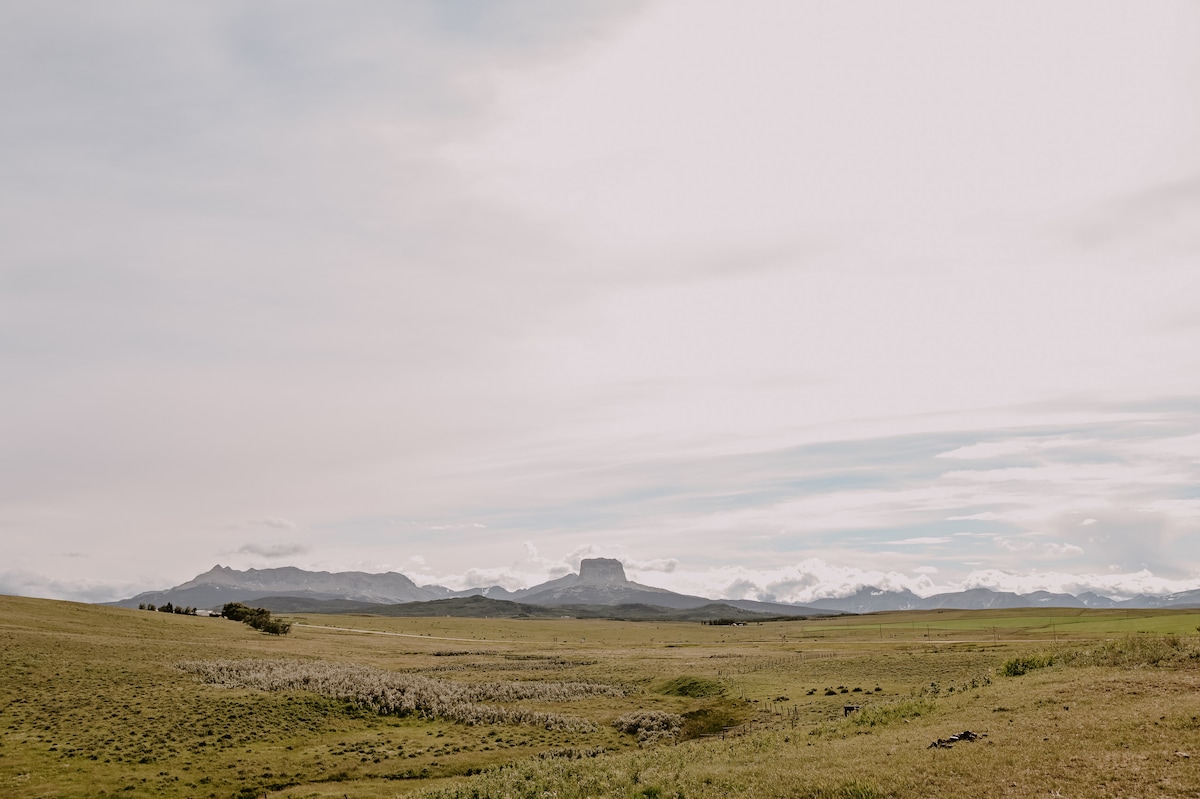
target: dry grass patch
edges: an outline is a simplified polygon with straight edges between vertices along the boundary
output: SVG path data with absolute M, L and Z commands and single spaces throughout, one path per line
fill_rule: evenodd
M 352 703 L 378 714 L 446 719 L 471 725 L 490 724 L 529 724 L 551 730 L 588 731 L 596 728 L 589 720 L 554 713 L 484 703 L 489 701 L 510 702 L 525 700 L 564 702 L 598 696 L 621 697 L 625 691 L 615 686 L 592 683 L 536 682 L 489 682 L 467 683 L 393 672 L 357 665 L 317 661 L 247 659 L 243 660 L 187 661 L 177 664 L 180 669 L 207 683 L 233 688 L 250 688 L 269 691 L 306 691 Z
M 131 799 L 224 799 L 268 793 L 293 799 L 387 799 L 414 794 L 487 797 L 755 799 L 888 796 L 896 799 L 1054 796 L 1200 796 L 1200 720 L 1197 640 L 1174 630 L 1187 620 L 1178 615 L 1073 614 L 1072 628 L 1095 631 L 1052 650 L 1056 662 L 1013 679 L 996 677 L 1004 662 L 1037 653 L 1046 643 L 990 643 L 936 644 L 921 640 L 922 617 L 909 613 L 890 631 L 862 618 L 847 643 L 811 637 L 816 624 L 791 622 L 724 629 L 704 625 L 571 620 L 345 619 L 345 627 L 371 628 L 371 633 L 298 624 L 284 639 L 265 636 L 232 622 L 0 596 L 0 797 L 17 799 L 119 796 Z M 414 692 L 429 685 L 458 703 L 576 715 L 594 725 L 591 729 L 550 729 L 530 724 L 452 722 L 447 716 L 379 714 L 389 698 Z M 674 742 L 638 749 L 636 735 L 617 731 L 613 720 L 643 710 L 682 717 Z M 266 682 L 229 687 L 186 679 L 173 664 L 187 661 L 240 663 Z M 985 739 L 929 751 L 929 742 L 966 730 L 989 733 Z M 1005 611 L 1011 621 L 1044 627 L 1049 616 Z M 1001 617 L 956 614 L 953 623 L 984 625 Z M 1135 634 L 1169 622 L 1177 636 Z M 724 738 L 686 739 L 736 725 Z M 858 713 L 843 717 L 847 702 L 863 705 Z M 725 694 L 697 696 L 715 685 Z
M 648 711 L 642 710 L 620 716 L 612 723 L 619 731 L 636 736 L 640 745 L 645 746 L 674 741 L 684 724 L 684 719 L 681 715 L 660 711 Z
M 1065 663 L 1075 666 L 1136 667 L 1157 666 L 1184 668 L 1200 668 L 1200 641 L 1194 638 L 1189 640 L 1176 635 L 1161 636 L 1130 636 L 1081 647 L 1066 651 L 1062 658 Z

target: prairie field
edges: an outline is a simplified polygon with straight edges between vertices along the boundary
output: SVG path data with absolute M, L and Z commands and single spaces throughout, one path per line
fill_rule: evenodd
M 292 633 L 274 637 L 229 620 L 0 596 L 0 797 L 197 797 L 245 799 L 252 797 L 496 797 L 772 797 L 1196 797 L 1200 790 L 1200 611 L 1003 610 L 896 613 L 727 625 L 563 619 L 537 620 L 291 615 Z

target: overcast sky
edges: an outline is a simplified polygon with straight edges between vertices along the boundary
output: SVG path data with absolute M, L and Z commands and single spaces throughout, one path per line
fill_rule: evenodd
M 178 584 L 215 565 L 403 572 L 422 584 L 527 586 L 568 572 L 585 556 L 618 556 L 636 581 L 699 594 L 802 602 L 871 585 L 928 593 L 961 588 L 1092 590 L 1115 596 L 1200 587 L 1200 4 L 1193 2 L 749 2 L 483 2 L 11 2 L 0 14 L 0 593 L 102 601 Z

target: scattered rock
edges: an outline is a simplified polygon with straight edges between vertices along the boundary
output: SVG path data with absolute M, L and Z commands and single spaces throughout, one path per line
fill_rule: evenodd
M 987 736 L 987 733 L 978 733 L 967 730 L 944 739 L 940 738 L 931 743 L 928 748 L 952 748 L 953 744 L 964 741 L 969 742 L 973 742 Z

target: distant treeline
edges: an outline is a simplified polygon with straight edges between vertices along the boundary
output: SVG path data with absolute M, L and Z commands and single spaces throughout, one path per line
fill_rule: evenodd
M 701 625 L 728 626 L 744 626 L 745 622 L 744 620 L 721 618 L 716 619 L 706 620 L 701 620 Z
M 151 603 L 139 603 L 138 608 L 140 610 L 154 611 L 179 614 L 184 615 L 197 615 L 197 608 L 189 606 L 176 606 L 169 602 L 157 607 Z
M 271 612 L 264 608 L 251 608 L 240 602 L 229 602 L 222 607 L 221 617 L 243 622 L 255 629 L 274 635 L 285 635 L 290 631 L 291 623 L 272 617 Z
M 240 602 L 231 602 L 224 605 L 219 616 L 229 619 L 243 622 L 255 629 L 274 635 L 285 635 L 290 631 L 291 623 L 273 617 L 270 611 L 264 608 L 251 608 Z M 177 606 L 169 602 L 158 606 L 151 603 L 140 603 L 138 609 L 195 616 L 199 614 L 197 608 L 189 606 Z

